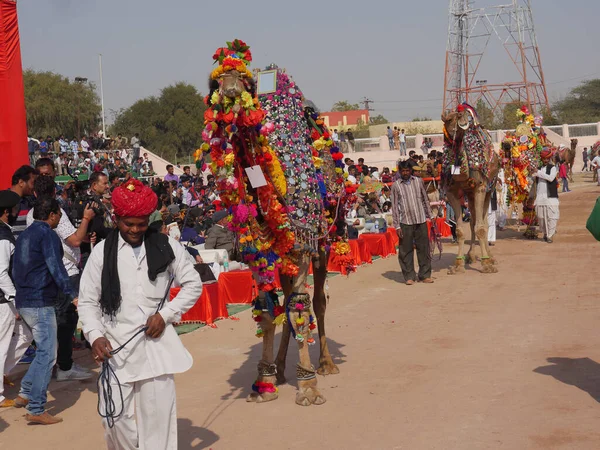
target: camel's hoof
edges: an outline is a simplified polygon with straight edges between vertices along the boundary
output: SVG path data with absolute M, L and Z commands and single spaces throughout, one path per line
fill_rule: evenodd
M 277 393 L 270 393 L 264 392 L 266 393 L 261 394 L 254 392 L 247 397 L 246 401 L 249 402 L 261 403 L 268 402 L 275 400 L 279 397 Z
M 296 396 L 296 404 L 300 405 L 301 406 L 309 406 L 312 404 L 308 397 L 302 393 L 298 392 Z
M 450 266 L 447 273 L 450 275 L 459 274 L 463 274 L 465 273 L 465 269 L 463 265 L 459 265 L 461 266 Z
M 296 396 L 296 403 L 301 406 L 315 405 L 321 405 L 327 401 L 327 400 L 320 391 L 316 388 L 307 388 L 304 392 L 299 392 Z M 308 405 L 306 403 L 308 400 Z
M 283 372 L 283 369 L 280 371 L 279 367 L 276 376 L 276 384 L 279 385 L 286 384 L 287 381 L 285 376 Z
M 336 364 L 330 363 L 322 363 L 318 369 L 317 368 L 317 373 L 320 375 L 329 375 L 338 374 L 340 373 L 339 369 Z
M 498 271 L 498 269 L 493 265 L 490 263 L 483 264 L 482 273 L 497 273 Z

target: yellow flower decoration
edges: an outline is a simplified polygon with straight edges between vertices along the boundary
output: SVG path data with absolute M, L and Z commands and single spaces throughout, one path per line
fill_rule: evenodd
M 243 105 L 245 108 L 249 108 L 253 106 L 254 105 L 254 101 L 250 93 L 246 91 L 244 91 L 243 93 L 242 91 L 241 97 L 243 104 Z
M 312 143 L 314 144 L 313 145 L 316 150 L 319 151 L 323 150 L 326 144 L 324 139 L 322 137 Z
M 226 154 L 224 158 L 224 163 L 227 165 L 231 165 L 234 163 L 235 159 L 235 155 L 232 151 L 232 153 Z
M 216 89 L 211 96 L 211 103 L 214 104 L 219 104 L 220 100 L 220 95 L 218 91 Z
M 316 169 L 320 169 L 322 167 L 323 161 L 321 158 L 317 157 L 313 157 L 313 162 Z

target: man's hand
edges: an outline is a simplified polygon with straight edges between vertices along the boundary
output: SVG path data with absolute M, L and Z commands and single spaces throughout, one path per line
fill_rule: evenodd
M 94 232 L 89 235 L 89 240 L 92 245 L 92 246 L 96 244 L 97 240 L 97 237 L 95 232 Z
M 112 357 L 113 356 L 109 353 L 113 350 L 109 340 L 104 337 L 100 337 L 93 342 L 92 347 L 92 353 L 96 362 L 100 363 Z
M 196 263 L 201 264 L 199 263 L 203 263 L 203 260 L 201 256 L 199 255 L 198 255 L 194 258 L 196 259 Z
M 148 318 L 146 325 L 148 328 L 145 334 L 150 337 L 157 338 L 161 336 L 166 326 L 165 321 L 159 313 L 156 313 Z
M 95 213 L 93 209 L 93 208 L 97 208 L 97 204 L 95 203 L 91 203 L 93 204 L 86 204 L 85 208 L 83 212 L 83 219 L 88 219 L 86 220 L 90 221 L 95 217 Z
M 402 229 L 399 227 L 400 228 L 396 228 L 396 231 L 399 239 L 402 239 L 403 237 Z
M 78 305 L 78 297 L 77 297 L 73 299 L 72 303 L 77 309 Z

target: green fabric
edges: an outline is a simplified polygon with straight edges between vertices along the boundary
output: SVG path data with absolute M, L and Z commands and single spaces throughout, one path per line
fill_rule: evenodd
M 596 203 L 587 221 L 586 226 L 587 230 L 592 234 L 597 241 L 600 241 L 600 196 L 596 201 Z
M 194 331 L 207 325 L 206 324 L 195 323 L 188 324 L 183 324 L 175 326 L 176 331 L 178 335 L 186 334 Z M 227 304 L 228 315 L 231 317 L 241 312 L 251 308 L 253 306 L 250 304 Z

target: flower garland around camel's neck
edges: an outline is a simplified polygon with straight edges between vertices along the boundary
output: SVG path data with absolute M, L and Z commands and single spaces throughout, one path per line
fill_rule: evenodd
M 334 258 L 338 264 L 346 268 L 347 273 L 355 270 L 354 261 L 351 255 L 351 251 L 346 239 L 338 234 L 336 220 L 344 219 L 356 200 L 355 192 L 357 188 L 350 182 L 346 180 L 347 175 L 344 171 L 343 154 L 332 139 L 323 119 L 315 111 L 308 111 L 307 118 L 310 129 L 310 139 L 312 143 L 313 160 L 318 174 L 321 178 L 320 182 L 326 188 L 322 190 L 329 233 L 325 247 L 332 252 Z
M 265 115 L 256 98 L 245 90 L 233 100 L 222 94 L 219 88 L 204 100 L 208 106 L 204 116 L 206 124 L 202 134 L 204 142 L 201 149 L 210 155 L 210 169 L 214 175 L 219 194 L 224 206 L 230 213 L 228 220 L 228 228 L 236 233 L 243 259 L 258 276 L 259 290 L 270 291 L 274 289 L 275 272 L 277 268 L 285 275 L 296 275 L 299 269 L 288 256 L 293 248 L 295 240 L 285 208 L 281 203 L 278 196 L 286 192 L 285 178 L 278 158 L 269 145 L 267 136 L 273 129 L 272 125 L 262 123 Z M 252 190 L 244 167 L 259 166 L 266 178 L 266 185 Z M 224 71 L 240 69 L 226 63 L 233 55 L 225 55 L 220 62 Z M 244 49 L 243 41 L 236 40 L 239 48 Z M 214 56 L 221 55 L 225 50 L 220 48 Z M 234 51 L 236 46 L 227 44 Z

